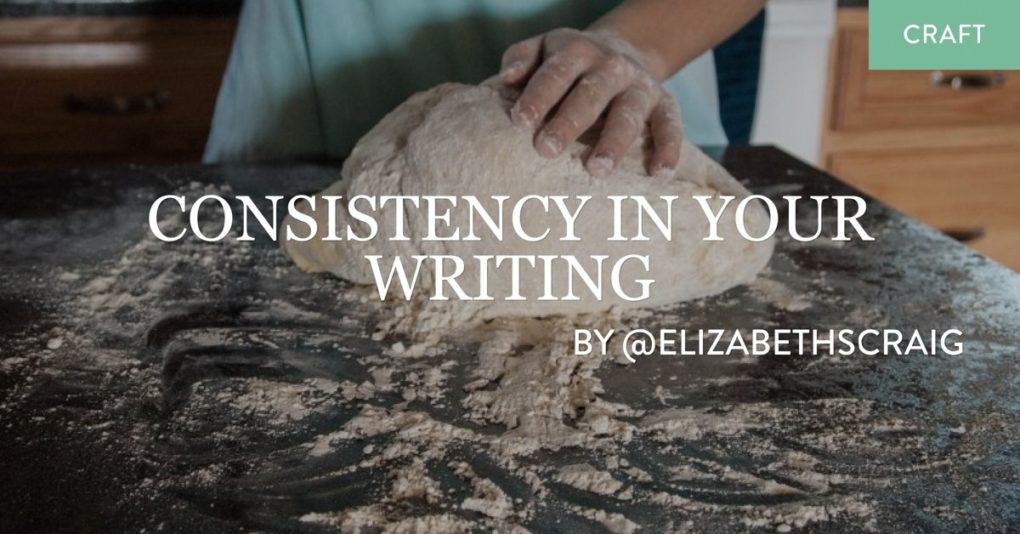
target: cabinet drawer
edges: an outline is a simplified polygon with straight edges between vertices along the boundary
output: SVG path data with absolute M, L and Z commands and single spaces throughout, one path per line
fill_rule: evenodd
M 846 27 L 839 31 L 836 45 L 833 113 L 829 127 L 834 130 L 890 129 L 921 126 L 926 127 L 979 126 L 993 124 L 1020 124 L 1020 71 L 994 72 L 868 71 L 868 36 L 866 25 Z
M 877 198 L 943 231 L 983 231 L 983 236 L 967 243 L 977 250 L 1016 270 L 1020 268 L 1020 146 L 973 149 L 919 149 L 890 152 L 875 151 L 831 154 L 829 164 L 832 173 Z
M 125 22 L 108 23 L 119 32 L 104 36 L 102 21 L 92 22 L 88 27 L 90 34 L 77 39 L 72 35 L 37 37 L 21 35 L 0 43 L 0 159 L 2 166 L 59 165 L 82 163 L 115 163 L 127 161 L 166 162 L 198 159 L 203 148 L 226 60 L 231 46 L 233 21 L 205 22 L 199 28 L 182 35 L 179 31 L 184 21 L 152 20 L 135 22 L 125 34 Z M 79 24 L 73 19 L 53 22 L 47 29 Z

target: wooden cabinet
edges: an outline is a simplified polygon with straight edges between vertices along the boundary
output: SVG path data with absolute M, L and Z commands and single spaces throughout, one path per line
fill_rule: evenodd
M 908 214 L 953 235 L 972 237 L 972 247 L 1015 269 L 1020 269 L 1020 221 L 1017 214 L 1020 197 L 1020 159 L 1015 148 L 988 147 L 984 148 L 907 149 L 900 151 L 851 151 L 833 154 L 830 164 L 832 175 L 851 176 L 855 185 L 878 198 L 886 199 Z
M 220 83 L 232 42 L 234 18 L 77 17 L 57 18 L 0 19 L 0 129 L 0 168 L 100 165 L 124 163 L 168 163 L 200 160 Z
M 954 235 L 971 237 L 967 242 L 977 250 L 1014 269 L 1020 270 L 1020 81 L 1020 72 L 868 71 L 867 11 L 863 8 L 840 9 L 832 51 L 821 159 L 827 170 L 872 195 L 925 222 Z

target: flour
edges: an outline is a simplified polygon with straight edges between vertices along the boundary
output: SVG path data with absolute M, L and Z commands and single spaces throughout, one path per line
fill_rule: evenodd
M 963 419 L 967 407 L 953 404 L 948 421 L 931 421 L 924 412 L 889 414 L 889 406 L 849 387 L 866 387 L 872 368 L 924 375 L 932 366 L 896 367 L 899 360 L 854 356 L 822 359 L 651 359 L 624 366 L 616 336 L 607 355 L 579 357 L 569 349 L 573 328 L 683 327 L 709 317 L 729 328 L 778 324 L 786 314 L 845 307 L 849 326 L 896 324 L 898 318 L 880 303 L 870 304 L 830 292 L 822 274 L 793 269 L 788 252 L 780 251 L 755 286 L 655 310 L 613 308 L 595 313 L 537 318 L 516 317 L 458 323 L 418 301 L 380 303 L 369 289 L 300 272 L 278 251 L 228 239 L 214 244 L 187 240 L 170 247 L 144 235 L 95 267 L 61 268 L 39 275 L 59 289 L 60 326 L 43 326 L 15 347 L 5 346 L 0 371 L 18 379 L 3 393 L 0 414 L 6 424 L 14 414 L 31 414 L 34 422 L 56 420 L 71 407 L 76 417 L 66 425 L 116 449 L 145 476 L 130 482 L 130 505 L 195 494 L 195 501 L 173 501 L 175 506 L 212 517 L 225 508 L 269 515 L 286 527 L 316 526 L 345 531 L 508 531 L 562 520 L 577 529 L 705 531 L 756 528 L 781 531 L 851 525 L 864 530 L 885 527 L 882 513 L 903 505 L 904 484 L 966 476 L 991 460 L 981 438 L 1015 431 L 1015 419 L 993 412 Z M 923 388 L 917 396 L 897 395 L 908 403 L 942 402 L 952 396 L 897 378 L 885 386 Z M 957 501 L 929 507 L 939 517 L 968 516 Z M 229 189 L 196 183 L 179 191 L 189 198 Z M 50 391 L 69 406 L 30 411 Z M 855 248 L 823 250 L 844 260 Z M 229 283 L 243 274 L 255 281 L 236 288 Z M 989 365 L 978 357 L 953 364 Z M 104 393 L 77 402 L 88 390 Z
M 701 437 L 690 412 L 665 413 L 639 426 L 627 420 L 641 417 L 644 412 L 602 399 L 603 388 L 595 373 L 604 364 L 621 358 L 618 344 L 611 355 L 581 357 L 568 347 L 571 334 L 579 325 L 618 329 L 632 303 L 615 298 L 574 302 L 535 302 L 534 281 L 525 278 L 525 301 L 436 303 L 418 295 L 409 302 L 387 302 L 373 339 L 381 341 L 392 334 L 410 335 L 414 343 L 394 342 L 387 348 L 386 382 L 398 373 L 404 377 L 399 389 L 404 404 L 415 402 L 442 403 L 448 377 L 444 367 L 413 368 L 413 360 L 436 355 L 433 349 L 445 339 L 480 340 L 460 405 L 470 421 L 506 429 L 498 438 L 439 422 L 422 412 L 402 412 L 366 407 L 340 431 L 307 444 L 309 455 L 320 456 L 345 440 L 390 435 L 394 444 L 362 463 L 371 464 L 406 456 L 441 457 L 446 449 L 461 441 L 483 444 L 500 464 L 528 479 L 534 493 L 545 493 L 547 484 L 541 472 L 517 468 L 519 458 L 536 452 L 578 447 L 614 451 L 641 432 L 664 430 L 664 440 Z M 496 245 L 501 253 L 607 253 L 616 258 L 635 253 L 650 253 L 653 267 L 648 275 L 658 283 L 655 295 L 642 305 L 653 306 L 715 293 L 751 279 L 770 257 L 772 242 L 756 244 L 739 240 L 731 219 L 720 230 L 728 241 L 709 244 L 697 238 L 708 230 L 691 196 L 724 192 L 742 197 L 750 194 L 693 146 L 686 145 L 678 175 L 665 183 L 643 176 L 643 157 L 639 146 L 613 176 L 593 181 L 580 162 L 586 147 L 578 142 L 555 161 L 542 160 L 532 149 L 529 136 L 511 126 L 506 113 L 510 100 L 493 88 L 446 85 L 411 98 L 362 139 L 344 166 L 343 179 L 322 194 L 342 195 L 437 194 L 506 195 L 513 199 L 529 194 L 594 194 L 597 203 L 612 194 L 657 194 L 675 190 L 684 204 L 674 209 L 675 225 L 685 229 L 677 243 L 654 241 L 641 245 L 595 242 L 595 238 L 610 235 L 604 206 L 582 213 L 578 226 L 589 241 L 585 244 L 554 242 L 535 244 L 508 237 Z M 404 257 L 432 251 L 430 242 L 371 242 L 285 242 L 289 254 L 304 270 L 326 271 L 361 284 L 371 279 L 361 258 L 369 253 Z M 467 463 L 455 464 L 456 474 L 469 480 L 475 492 L 460 503 L 460 508 L 506 522 L 517 508 L 496 483 L 477 477 Z M 561 467 L 554 480 L 596 494 L 631 500 L 633 492 L 611 474 L 584 463 Z M 417 459 L 409 471 L 398 474 L 392 484 L 390 499 L 439 494 Z M 615 532 L 632 532 L 637 525 L 620 514 L 585 510 L 584 514 Z M 346 381 L 340 385 L 345 400 L 371 401 L 380 383 Z M 473 242 L 444 242 L 441 252 L 466 257 L 495 251 Z M 556 221 L 534 212 L 528 220 L 560 232 Z M 749 219 L 752 228 L 764 224 L 764 213 L 755 205 Z M 454 210 L 452 227 L 463 223 L 465 214 Z M 572 316 L 540 320 L 523 317 L 564 314 Z M 649 474 L 634 467 L 632 476 L 647 481 Z M 426 289 L 435 275 L 430 272 L 423 277 Z M 410 222 L 411 229 L 424 227 L 422 219 Z M 530 514 L 527 506 L 516 515 L 522 520 Z M 337 227 L 350 224 L 342 212 Z M 496 281 L 496 292 L 510 293 Z M 715 420 L 715 431 L 726 426 Z M 701 422 L 714 420 L 700 413 Z
M 682 408 L 672 408 L 663 410 L 647 416 L 641 422 L 643 428 L 654 433 L 659 440 L 670 442 L 680 439 L 694 440 L 702 437 L 707 434 L 715 434 L 729 436 L 744 432 L 757 426 L 753 421 L 755 415 L 754 410 L 742 405 L 738 410 L 743 413 L 738 414 L 729 412 L 715 413 L 706 409 Z
M 322 525 L 334 528 L 341 532 L 359 532 L 378 529 L 382 532 L 388 534 L 406 534 L 426 532 L 437 532 L 464 533 L 471 532 L 474 526 L 471 522 L 450 514 L 438 514 L 421 516 L 392 521 L 387 521 L 385 508 L 381 505 L 370 505 L 338 513 L 311 513 L 300 516 L 300 522 Z
M 750 286 L 751 290 L 780 309 L 793 312 L 803 311 L 811 307 L 811 301 L 806 298 L 803 293 L 793 290 L 781 282 L 764 277 L 759 277 L 754 280 Z
M 478 512 L 495 519 L 503 520 L 511 516 L 514 512 L 514 507 L 512 501 L 501 488 L 490 480 L 477 476 L 469 464 L 462 462 L 451 464 L 456 474 L 469 481 L 473 489 L 473 495 L 463 501 L 460 505 L 462 509 Z M 524 513 L 522 519 L 527 517 Z
M 632 521 L 622 514 L 586 508 L 576 507 L 575 510 L 583 516 L 599 523 L 609 531 L 614 534 L 631 534 L 640 530 L 640 525 Z
M 532 320 L 500 320 L 458 335 L 466 342 L 481 338 L 466 376 L 463 424 L 442 423 L 424 412 L 366 407 L 339 431 L 307 444 L 310 457 L 321 457 L 353 440 L 362 441 L 386 436 L 389 445 L 381 449 L 367 449 L 358 470 L 397 464 L 390 479 L 389 501 L 432 499 L 480 514 L 494 525 L 511 526 L 532 516 L 534 504 L 519 506 L 498 482 L 477 476 L 469 464 L 460 461 L 449 464 L 450 470 L 470 483 L 471 493 L 452 503 L 434 477 L 425 473 L 422 461 L 440 461 L 465 444 L 481 447 L 498 464 L 528 484 L 533 495 L 546 495 L 551 484 L 561 484 L 607 498 L 697 513 L 722 513 L 727 507 L 686 498 L 681 491 L 651 491 L 641 486 L 663 479 L 664 472 L 654 475 L 618 456 L 639 436 L 659 442 L 668 453 L 680 444 L 720 438 L 738 442 L 745 453 L 769 458 L 782 450 L 772 443 L 759 441 L 753 434 L 774 426 L 793 425 L 802 407 L 781 408 L 768 403 L 715 406 L 711 408 L 673 407 L 650 412 L 603 400 L 604 389 L 595 372 L 614 358 L 578 358 L 565 349 L 568 330 L 576 325 L 622 325 L 635 318 L 625 314 Z M 843 475 L 820 472 L 819 459 L 804 453 L 786 451 L 760 471 L 745 471 L 708 459 L 690 458 L 668 469 L 668 479 L 680 489 L 689 484 L 727 484 L 735 487 L 733 495 L 791 496 L 796 502 L 777 506 L 740 505 L 744 525 L 777 529 L 794 528 L 851 516 L 868 522 L 873 515 L 868 501 L 844 496 L 824 506 L 801 505 L 800 500 L 827 493 L 852 480 Z M 835 426 L 826 432 L 800 433 L 806 439 L 817 439 L 817 445 L 847 443 L 846 427 L 871 416 L 868 403 L 824 400 L 805 404 L 832 414 Z M 605 458 L 603 469 L 592 463 L 567 464 L 551 472 L 524 460 L 541 451 L 577 450 Z M 422 381 L 414 360 L 396 358 L 385 369 L 386 378 L 418 392 L 404 397 L 429 400 L 427 381 Z M 578 507 L 575 512 L 615 532 L 632 532 L 637 524 L 627 515 Z M 505 429 L 496 435 L 471 430 L 470 421 L 499 425 Z M 396 519 L 391 513 L 375 509 L 377 525 Z M 394 377 L 411 375 L 409 381 Z M 860 437 L 868 432 L 854 431 Z
M 345 408 L 356 412 L 339 426 L 315 431 L 295 448 L 308 461 L 326 460 L 353 446 L 359 454 L 329 476 L 360 476 L 376 472 L 385 480 L 370 503 L 330 512 L 303 513 L 297 520 L 348 530 L 370 527 L 386 532 L 427 531 L 512 530 L 534 518 L 540 503 L 564 486 L 614 501 L 703 513 L 719 511 L 720 507 L 682 497 L 682 486 L 664 492 L 658 484 L 668 477 L 669 467 L 631 466 L 622 455 L 638 440 L 657 443 L 668 453 L 674 445 L 718 436 L 735 439 L 783 419 L 783 411 L 769 407 L 716 406 L 711 409 L 671 408 L 680 396 L 664 382 L 651 394 L 661 400 L 662 409 L 635 408 L 609 399 L 599 372 L 621 365 L 619 339 L 613 338 L 608 355 L 579 356 L 569 347 L 574 328 L 624 329 L 666 315 L 616 308 L 588 314 L 539 318 L 496 318 L 482 322 L 450 320 L 443 309 L 412 302 L 378 302 L 367 288 L 330 285 L 343 316 L 331 317 L 279 296 L 262 301 L 244 311 L 244 320 L 262 324 L 322 325 L 319 330 L 202 328 L 169 345 L 202 349 L 238 345 L 286 353 L 295 342 L 336 352 L 354 352 L 365 374 L 284 380 L 267 376 L 202 379 L 191 386 L 185 404 L 175 409 L 166 433 L 193 435 L 216 447 L 231 447 L 257 433 L 283 439 L 321 424 L 322 418 Z M 110 333 L 146 329 L 156 318 L 138 312 L 153 307 L 184 282 L 179 261 L 200 264 L 214 253 L 206 243 L 183 243 L 171 254 L 152 238 L 134 244 L 101 275 L 60 278 L 76 287 L 82 317 L 101 318 L 98 330 Z M 201 465 L 188 474 L 148 482 L 143 491 L 160 491 L 181 484 L 212 488 L 237 473 L 227 462 Z M 225 240 L 215 245 L 216 262 L 208 263 L 210 285 L 225 283 L 228 272 L 218 265 L 240 263 L 252 250 L 248 243 Z M 705 481 L 735 483 L 764 495 L 773 490 L 765 480 L 752 474 L 702 464 Z M 571 505 L 573 513 L 615 532 L 633 532 L 639 523 L 627 514 Z M 465 448 L 476 451 L 526 489 L 524 497 L 503 479 L 481 475 L 458 455 Z M 553 469 L 531 459 L 536 455 L 584 450 L 587 460 Z M 110 369 L 131 369 L 132 356 L 89 349 L 90 358 Z M 329 330 L 341 327 L 348 330 L 369 329 L 363 339 L 373 339 L 374 352 L 366 352 L 355 340 L 338 337 Z M 58 356 L 78 343 L 74 330 L 52 330 L 46 340 L 64 340 L 51 352 Z M 289 269 L 281 262 L 256 265 L 266 278 L 279 278 Z M 810 481 L 812 464 L 801 462 L 799 472 Z M 204 194 L 211 189 L 196 184 L 187 195 Z M 24 367 L 29 361 L 5 361 L 5 367 Z M 775 470 L 791 470 L 789 465 L 775 461 Z M 745 513 L 759 522 L 757 506 Z M 209 426 L 209 421 L 222 417 L 225 424 Z M 439 416 L 439 408 L 457 415 Z M 457 355 L 468 346 L 470 356 Z M 432 512 L 415 511 L 422 504 Z M 254 464 L 245 469 L 268 469 Z M 826 480 L 810 487 L 824 488 Z M 465 487 L 450 485 L 460 479 Z
M 332 380 L 318 378 L 306 380 L 297 384 L 285 384 L 259 379 L 242 381 L 240 391 L 231 391 L 220 394 L 222 401 L 229 403 L 237 410 L 263 416 L 269 422 L 274 425 L 283 425 L 302 420 L 318 410 L 324 409 L 335 403 L 332 397 L 341 386 Z
M 441 497 L 441 491 L 437 483 L 427 475 L 423 461 L 419 459 L 413 459 L 410 467 L 403 467 L 393 472 L 394 480 L 391 491 L 391 498 L 397 501 L 415 499 L 422 499 L 430 503 L 436 503 Z
M 616 479 L 608 472 L 599 470 L 588 464 L 572 464 L 560 468 L 555 480 L 582 490 L 603 495 L 616 495 L 624 487 L 623 483 Z

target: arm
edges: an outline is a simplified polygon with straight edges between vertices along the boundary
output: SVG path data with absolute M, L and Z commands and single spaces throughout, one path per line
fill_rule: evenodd
M 535 139 L 536 150 L 543 156 L 554 157 L 605 114 L 606 120 L 599 140 L 586 161 L 586 168 L 595 176 L 607 175 L 648 125 L 655 148 L 648 169 L 650 174 L 671 175 L 679 162 L 682 133 L 679 110 L 674 99 L 661 88 L 661 82 L 702 53 L 716 45 L 747 22 L 764 5 L 764 0 L 628 0 L 596 22 L 587 30 L 557 29 L 512 45 L 504 54 L 500 77 L 504 83 L 525 85 L 511 112 L 514 123 L 533 128 L 541 126 Z M 549 113 L 558 105 L 556 114 Z
M 668 78 L 706 51 L 713 48 L 738 30 L 758 13 L 766 5 L 764 0 L 631 0 L 624 3 L 594 23 L 590 29 L 608 31 L 629 42 L 647 58 L 649 70 L 660 82 Z

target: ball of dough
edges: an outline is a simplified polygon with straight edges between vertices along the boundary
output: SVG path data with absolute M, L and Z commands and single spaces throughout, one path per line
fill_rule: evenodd
M 508 262 L 498 269 L 490 263 L 487 270 L 490 301 L 428 301 L 427 306 L 444 311 L 451 323 L 505 316 L 537 316 L 598 312 L 614 308 L 653 307 L 714 294 L 749 281 L 766 265 L 773 251 L 773 241 L 751 242 L 738 235 L 735 222 L 736 204 L 750 193 L 716 163 L 691 144 L 683 144 L 680 167 L 671 179 L 654 178 L 645 174 L 646 142 L 636 143 L 615 172 L 598 179 L 583 168 L 583 158 L 592 147 L 584 137 L 567 148 L 558 158 L 545 159 L 533 149 L 533 132 L 512 124 L 507 113 L 513 96 L 497 85 L 444 84 L 412 97 L 389 114 L 361 139 L 343 166 L 341 179 L 319 195 L 343 195 L 335 221 L 341 229 L 352 223 L 345 202 L 355 195 L 474 195 L 490 207 L 492 195 L 508 195 L 507 207 L 526 195 L 592 196 L 576 220 L 578 241 L 564 241 L 554 238 L 529 243 L 511 231 L 507 212 L 504 240 L 496 241 L 476 217 L 477 241 L 422 241 L 426 226 L 424 210 L 410 210 L 407 225 L 410 241 L 386 240 L 394 232 L 392 212 L 379 217 L 379 236 L 371 241 L 322 241 L 328 218 L 322 202 L 315 203 L 319 235 L 309 242 L 284 241 L 285 250 L 300 267 L 309 271 L 326 271 L 357 284 L 375 284 L 366 255 L 400 256 L 406 265 L 414 265 L 413 255 L 455 255 L 463 258 L 468 268 L 458 280 L 467 293 L 477 294 L 480 272 L 472 258 L 479 255 L 573 255 L 594 273 L 593 255 L 606 255 L 602 299 L 597 299 L 575 275 L 572 283 L 578 300 L 539 300 L 546 288 L 539 269 L 524 269 L 520 277 L 520 293 L 526 300 L 505 300 L 512 292 Z M 646 219 L 643 230 L 649 241 L 609 241 L 613 228 L 611 195 L 644 195 L 654 205 L 664 207 L 659 195 L 677 195 L 672 208 L 672 235 L 669 241 Z M 724 194 L 739 197 L 729 204 L 718 224 L 722 241 L 703 241 L 709 234 L 708 218 L 692 196 Z M 613 291 L 609 278 L 615 261 L 632 254 L 650 257 L 647 273 L 639 262 L 627 261 L 619 272 L 622 290 L 632 296 L 640 292 L 636 280 L 653 279 L 648 299 L 632 302 Z M 544 211 L 532 202 L 524 220 L 529 231 L 538 234 L 551 227 L 550 236 L 562 236 L 565 222 L 557 210 Z M 750 235 L 762 235 L 768 225 L 765 210 L 754 201 L 743 214 Z M 435 281 L 433 264 L 424 262 L 415 298 L 429 299 Z M 466 233 L 468 212 L 462 201 L 452 210 L 450 227 Z M 569 270 L 554 269 L 551 280 L 555 295 L 564 296 Z M 633 234 L 635 210 L 629 208 L 625 235 Z M 397 285 L 393 285 L 388 298 L 403 298 Z M 295 226 L 296 233 L 308 232 L 306 227 Z M 722 203 L 713 198 L 714 210 Z

